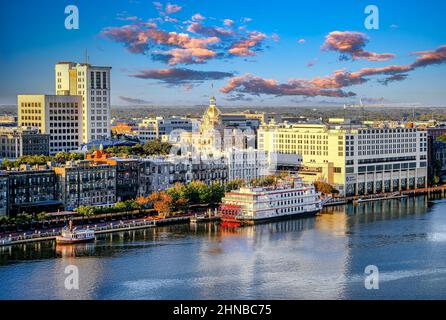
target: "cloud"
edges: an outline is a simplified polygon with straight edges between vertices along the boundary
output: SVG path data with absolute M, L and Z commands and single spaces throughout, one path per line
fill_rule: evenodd
M 442 45 L 444 46 L 441 46 L 435 50 L 420 51 L 412 53 L 412 55 L 419 55 L 419 57 L 417 57 L 415 62 L 411 65 L 413 68 L 424 67 L 435 64 L 442 64 L 446 62 L 446 45 Z
M 259 49 L 260 51 L 260 46 L 265 39 L 267 38 L 266 34 L 259 32 L 251 32 L 247 38 L 239 41 L 233 44 L 229 50 L 230 53 L 237 56 L 244 56 L 242 57 L 250 56 L 254 56 Z
M 118 13 L 116 19 L 122 21 L 136 21 L 140 19 L 136 16 L 131 16 L 126 13 L 128 12 L 120 12 L 122 13 Z
M 144 53 L 149 47 L 148 43 L 140 38 L 141 32 L 140 27 L 136 25 L 125 25 L 120 27 L 113 27 L 105 28 L 101 34 L 108 38 L 113 40 L 117 42 L 123 43 L 129 52 L 134 53 Z
M 157 46 L 174 47 L 173 49 L 165 51 L 155 52 L 158 57 L 164 55 L 167 59 L 163 60 L 170 65 L 174 65 L 180 63 L 202 63 L 207 60 L 215 57 L 217 53 L 208 47 L 220 41 L 218 37 L 200 38 L 194 38 L 185 33 L 169 32 L 159 29 L 151 27 L 144 29 L 136 25 L 127 25 L 127 26 L 107 28 L 103 30 L 102 34 L 108 38 L 117 42 L 123 43 L 128 50 L 133 53 L 144 53 L 150 49 Z
M 239 93 L 255 95 L 296 96 L 314 97 L 316 96 L 339 97 L 348 97 L 355 96 L 355 92 L 345 91 L 345 88 L 366 83 L 374 76 L 385 76 L 377 81 L 385 86 L 391 82 L 404 80 L 408 77 L 408 73 L 418 68 L 433 65 L 446 63 L 446 44 L 434 50 L 420 51 L 412 53 L 418 56 L 413 63 L 406 65 L 392 65 L 376 68 L 363 68 L 355 72 L 350 72 L 346 70 L 337 70 L 327 76 L 308 79 L 291 79 L 285 83 L 280 83 L 276 80 L 270 79 L 266 79 L 248 74 L 231 78 L 226 85 L 219 90 L 223 93 Z
M 172 4 L 168 3 L 166 6 L 166 13 L 169 14 L 175 13 L 181 11 L 182 9 L 182 7 L 178 5 L 174 4 Z
M 327 51 L 337 51 L 341 53 L 340 60 L 349 60 L 366 59 L 370 61 L 385 61 L 391 59 L 395 57 L 395 55 L 390 53 L 382 53 L 382 54 L 366 51 L 364 49 L 369 39 L 364 33 L 348 31 L 334 31 L 329 33 L 326 37 L 321 49 Z
M 298 38 L 298 43 L 301 44 L 305 44 L 306 42 L 307 41 L 303 38 L 299 39 Z
M 154 2 L 154 6 L 160 11 L 160 17 L 150 19 L 144 22 L 139 20 L 122 26 L 104 28 L 100 34 L 110 40 L 120 43 L 130 52 L 136 54 L 143 54 L 149 56 L 152 60 L 162 62 L 172 66 L 179 64 L 201 64 L 213 59 L 227 59 L 237 57 L 254 56 L 263 49 L 264 43 L 268 40 L 279 41 L 279 36 L 274 33 L 270 36 L 258 31 L 251 31 L 244 28 L 240 30 L 232 30 L 233 20 L 228 19 L 224 20 L 224 26 L 205 25 L 203 22 L 204 18 L 200 13 L 196 13 L 191 20 L 183 21 L 171 17 L 166 13 L 178 10 L 171 6 L 168 11 L 161 2 Z M 166 21 L 172 23 L 183 30 L 182 32 L 164 30 L 163 25 Z
M 128 103 L 133 104 L 150 104 L 151 102 L 146 100 L 135 98 L 127 97 L 123 96 L 119 96 L 119 99 Z
M 182 10 L 182 7 L 179 5 L 168 3 L 167 3 L 165 7 L 162 3 L 158 2 L 153 2 L 153 4 L 157 11 L 159 12 L 160 16 L 165 16 L 167 15 L 176 13 Z
M 229 37 L 234 35 L 234 32 L 230 30 L 223 28 L 220 27 L 206 26 L 198 22 L 193 22 L 188 26 L 187 31 L 204 36 L 211 37 L 217 37 L 224 38 Z
M 193 70 L 185 68 L 167 68 L 165 69 L 148 69 L 140 70 L 139 73 L 131 75 L 129 76 L 141 79 L 148 79 L 157 80 L 164 83 L 171 85 L 181 85 L 203 83 L 201 82 L 212 80 L 220 80 L 234 76 L 234 74 L 229 72 L 209 71 L 203 71 Z
M 234 91 L 240 93 L 256 95 L 262 94 L 280 96 L 302 96 L 313 97 L 317 96 L 340 97 L 348 97 L 356 95 L 351 92 L 345 92 L 341 90 L 333 89 L 326 89 L 310 81 L 293 79 L 288 81 L 287 83 L 279 83 L 278 81 L 271 79 L 265 79 L 253 76 L 250 74 L 244 74 L 246 75 L 231 78 L 225 87 L 224 87 L 219 90 L 223 93 L 229 93 Z
M 382 84 L 387 86 L 390 82 L 402 81 L 408 78 L 408 74 L 395 74 L 390 76 L 389 76 L 383 79 L 378 80 L 378 82 Z
M 307 67 L 312 67 L 319 61 L 317 60 L 319 59 L 315 58 L 313 59 L 309 62 L 307 63 Z
M 196 14 L 192 16 L 192 20 L 195 21 L 202 21 L 206 19 L 206 18 L 199 13 L 196 13 Z
M 242 18 L 241 20 L 243 23 L 250 22 L 254 19 L 247 17 Z
M 223 22 L 224 25 L 230 27 L 234 25 L 234 21 L 230 19 L 224 19 Z

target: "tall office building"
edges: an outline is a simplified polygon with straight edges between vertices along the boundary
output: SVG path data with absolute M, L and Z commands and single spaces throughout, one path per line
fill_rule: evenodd
M 82 136 L 83 143 L 87 143 L 93 140 L 107 139 L 111 137 L 110 111 L 111 107 L 110 102 L 110 73 L 111 67 L 107 67 L 93 66 L 87 63 L 59 62 L 55 67 L 56 91 L 56 95 L 77 95 L 82 96 L 83 113 L 82 118 L 83 123 Z
M 18 123 L 19 127 L 37 128 L 41 134 L 49 134 L 49 151 L 51 155 L 61 152 L 67 152 L 77 150 L 82 140 L 82 97 L 78 96 L 37 95 L 18 95 Z

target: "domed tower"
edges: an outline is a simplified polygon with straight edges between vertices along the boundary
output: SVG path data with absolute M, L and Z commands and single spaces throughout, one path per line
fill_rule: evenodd
M 221 112 L 218 108 L 216 104 L 216 100 L 214 96 L 212 96 L 210 100 L 210 103 L 208 108 L 204 114 L 202 118 L 202 129 L 216 129 L 215 127 L 221 124 L 220 118 Z
M 200 126 L 200 139 L 199 148 L 203 151 L 204 149 L 208 153 L 213 153 L 213 151 L 218 151 L 222 149 L 222 145 L 224 132 L 224 127 L 221 120 L 221 112 L 218 108 L 216 104 L 216 100 L 213 95 L 210 100 L 209 106 L 203 116 Z

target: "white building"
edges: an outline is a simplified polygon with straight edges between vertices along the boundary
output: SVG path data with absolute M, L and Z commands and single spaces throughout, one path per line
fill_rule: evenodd
M 347 132 L 345 136 L 346 190 L 347 195 L 380 193 L 423 188 L 427 186 L 427 132 L 413 128 L 395 127 L 386 127 L 376 128 L 370 127 L 356 130 L 352 132 Z
M 50 154 L 55 154 L 58 152 L 67 152 L 77 150 L 82 142 L 82 96 L 76 96 L 40 95 L 18 95 L 18 123 L 19 127 L 37 128 L 41 134 L 50 134 L 49 148 Z
M 192 132 L 192 120 L 184 117 L 173 116 L 168 118 L 160 117 L 143 119 L 139 125 L 137 131 L 137 136 L 141 141 L 146 142 L 152 140 L 158 139 L 166 141 L 171 141 L 171 139 L 178 142 L 181 132 Z
M 82 139 L 85 144 L 93 140 L 97 140 L 109 138 L 111 134 L 110 97 L 111 84 L 110 83 L 110 73 L 111 67 L 106 67 L 94 66 L 84 63 L 60 62 L 55 65 L 56 95 L 78 95 L 82 97 L 83 109 L 82 121 L 83 121 Z
M 247 149 L 234 149 L 227 150 L 224 154 L 224 159 L 227 164 L 228 172 L 228 180 L 230 181 L 236 179 L 242 179 L 248 182 L 255 178 L 269 175 L 269 164 L 268 157 L 265 151 L 262 151 L 251 148 Z

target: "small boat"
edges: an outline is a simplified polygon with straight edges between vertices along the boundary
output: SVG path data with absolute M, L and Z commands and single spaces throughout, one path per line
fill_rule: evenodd
M 89 229 L 78 229 L 73 227 L 72 222 L 73 221 L 69 221 L 69 226 L 62 229 L 61 234 L 61 235 L 56 237 L 56 243 L 59 244 L 72 244 L 88 242 L 93 241 L 95 238 L 94 231 Z

